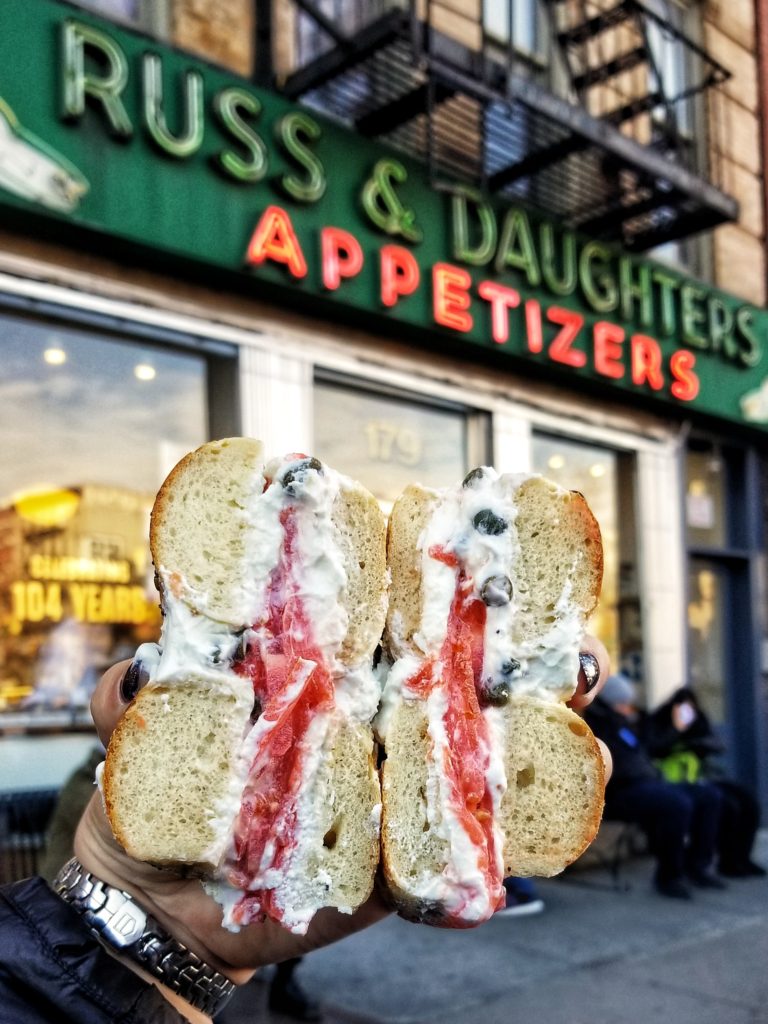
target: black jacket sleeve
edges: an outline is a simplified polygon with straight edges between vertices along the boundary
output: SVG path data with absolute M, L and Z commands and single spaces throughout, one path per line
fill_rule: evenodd
M 184 1024 L 184 1019 L 153 985 L 146 982 L 108 953 L 86 928 L 78 914 L 55 894 L 40 877 L 0 887 L 0 1024 L 162 1024 Z

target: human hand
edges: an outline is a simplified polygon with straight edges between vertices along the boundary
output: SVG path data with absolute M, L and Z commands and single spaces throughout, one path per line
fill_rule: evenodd
M 260 966 L 299 956 L 344 937 L 387 916 L 389 911 L 376 893 L 354 914 L 348 915 L 329 909 L 318 911 L 304 936 L 292 934 L 271 920 L 251 925 L 235 934 L 221 927 L 221 908 L 202 888 L 199 879 L 186 877 L 174 871 L 162 870 L 129 857 L 114 839 L 98 793 L 91 801 L 78 828 L 75 844 L 75 853 L 85 869 L 110 884 L 129 892 L 143 908 L 154 916 L 168 932 L 208 963 L 237 983 L 242 983 Z M 131 661 L 123 661 L 109 669 L 99 682 L 92 698 L 91 709 L 98 733 L 105 746 L 128 704 L 121 695 L 121 683 Z
M 203 889 L 198 879 L 185 877 L 177 872 L 159 869 L 129 857 L 114 839 L 98 793 L 87 807 L 76 836 L 75 852 L 85 869 L 111 885 L 127 891 L 175 937 L 209 964 L 239 983 L 245 982 L 255 968 L 302 955 L 375 923 L 390 913 L 377 892 L 354 914 L 346 915 L 329 908 L 318 912 L 305 935 L 294 935 L 270 920 L 249 925 L 236 934 L 221 928 L 221 908 Z M 121 697 L 121 683 L 131 661 L 124 661 L 110 668 L 98 684 L 92 700 L 92 713 L 100 738 L 105 745 L 129 703 Z M 598 680 L 590 690 L 583 668 L 579 673 L 577 689 L 569 705 L 579 711 L 593 700 L 610 671 L 606 648 L 596 639 L 587 637 L 581 651 L 594 658 L 599 672 Z M 610 761 L 606 749 L 601 745 L 609 767 Z
M 567 705 L 573 710 L 581 714 L 598 695 L 610 673 L 610 660 L 604 644 L 594 636 L 587 635 L 582 642 L 580 657 L 581 665 L 578 675 L 577 689 Z M 596 738 L 602 754 L 605 767 L 605 782 L 607 783 L 612 773 L 612 757 L 609 749 L 603 741 Z M 586 676 L 585 667 L 591 667 L 590 680 Z M 597 668 L 596 682 L 594 673 L 595 663 Z M 590 656 L 593 661 L 590 666 Z

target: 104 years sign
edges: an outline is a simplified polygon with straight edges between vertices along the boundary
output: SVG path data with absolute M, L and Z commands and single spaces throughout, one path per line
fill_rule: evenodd
M 220 69 L 54 0 L 4 0 L 0 41 L 0 205 L 7 222 L 42 231 L 56 230 L 72 243 L 172 261 L 179 273 L 212 267 L 235 287 L 261 295 L 290 290 L 294 308 L 345 307 L 375 330 L 385 319 L 403 326 L 404 336 L 436 346 L 448 337 L 498 354 L 518 370 L 533 362 L 559 378 L 604 383 L 607 394 L 620 390 L 764 430 L 768 427 L 768 372 L 765 355 L 768 314 L 738 299 L 511 204 L 493 200 L 458 182 L 432 188 L 422 167 Z

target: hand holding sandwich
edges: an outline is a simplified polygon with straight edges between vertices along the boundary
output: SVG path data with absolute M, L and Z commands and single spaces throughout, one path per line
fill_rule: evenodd
M 115 921 L 120 924 L 122 890 L 155 919 L 130 934 L 138 962 L 166 982 L 164 950 L 183 945 L 168 961 L 174 989 L 210 1012 L 228 985 L 261 965 L 299 955 L 375 922 L 393 908 L 405 918 L 445 927 L 471 927 L 489 918 L 501 903 L 503 874 L 555 874 L 579 855 L 599 827 L 605 773 L 600 748 L 576 713 L 594 697 L 607 668 L 604 648 L 583 635 L 599 594 L 603 560 L 599 529 L 582 496 L 537 477 L 500 475 L 490 467 L 474 469 L 459 486 L 438 492 L 411 485 L 397 501 L 387 526 L 373 495 L 314 458 L 295 453 L 266 462 L 259 441 L 233 438 L 207 444 L 184 458 L 164 482 L 153 509 L 149 540 L 165 619 L 160 645 L 143 644 L 132 661 L 107 672 L 94 698 L 94 718 L 109 749 L 101 783 L 103 803 L 91 802 L 75 847 L 83 865 L 68 868 L 56 889 L 70 903 L 82 899 L 80 886 L 93 886 L 87 901 L 102 899 L 99 879 L 114 887 Z M 191 984 L 178 976 L 192 955 Z M 381 663 L 374 671 L 374 650 L 381 640 Z
M 130 858 L 116 842 L 103 810 L 100 797 L 96 793 L 83 818 L 76 838 L 76 854 L 85 868 L 108 883 L 130 892 L 143 907 L 151 912 L 172 935 L 195 952 L 205 961 L 239 983 L 245 982 L 255 968 L 305 953 L 331 943 L 383 919 L 390 912 L 376 893 L 354 914 L 348 915 L 330 909 L 317 912 L 305 935 L 297 935 L 268 920 L 232 933 L 221 927 L 221 907 L 203 891 L 198 878 L 186 878 L 175 872 L 161 870 Z M 127 706 L 121 694 L 121 683 L 131 662 L 122 662 L 109 669 L 99 683 L 92 700 L 92 712 L 101 740 L 105 745 Z M 599 666 L 599 682 L 587 692 L 587 681 L 582 670 L 571 706 L 580 710 L 592 702 L 609 673 L 607 654 L 602 644 L 594 638 L 586 638 L 582 651 L 596 659 Z

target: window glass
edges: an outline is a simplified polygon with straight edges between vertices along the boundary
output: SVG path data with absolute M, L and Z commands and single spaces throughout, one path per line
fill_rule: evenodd
M 724 682 L 725 676 L 725 630 L 724 626 L 726 577 L 723 567 L 704 559 L 691 559 L 689 571 L 688 627 L 690 675 L 690 683 L 707 714 L 715 725 L 722 725 L 725 720 Z
M 513 47 L 529 54 L 535 54 L 538 43 L 538 0 L 514 0 L 510 3 L 503 0 L 486 0 L 483 6 L 484 27 L 488 36 L 505 44 L 509 41 L 511 25 Z
M 314 405 L 315 453 L 335 468 L 362 483 L 388 508 L 409 483 L 418 482 L 431 487 L 445 487 L 460 481 L 467 471 L 468 433 L 467 416 L 465 412 L 432 406 L 403 398 L 357 390 L 341 385 L 319 382 L 315 386 Z
M 138 643 L 158 637 L 159 616 L 148 547 L 149 512 L 157 487 L 181 455 L 205 441 L 207 426 L 205 362 L 202 358 L 20 319 L 2 318 L 3 371 L 0 380 L 0 622 L 0 731 L 33 732 L 82 728 L 89 724 L 88 702 L 95 681 L 106 665 L 132 654 Z M 0 760 L 11 756 L 9 736 L 0 741 Z M 36 758 L 35 771 L 49 770 Z M 57 768 L 62 780 L 70 765 Z M 48 742 L 44 750 L 52 753 L 56 744 Z
M 591 632 L 598 636 L 607 647 L 613 665 L 632 670 L 623 657 L 629 652 L 620 643 L 620 575 L 626 578 L 633 560 L 621 552 L 619 528 L 619 457 L 617 452 L 552 436 L 534 435 L 532 449 L 533 469 L 567 489 L 580 491 L 585 497 L 600 526 L 604 551 L 604 574 L 600 602 L 589 626 Z M 622 590 L 628 585 L 626 579 L 622 581 Z
M 141 4 L 140 0 L 77 0 L 78 4 L 100 14 L 110 17 L 116 17 L 124 20 L 139 21 Z
M 688 451 L 686 461 L 686 505 L 685 509 L 687 533 L 688 546 L 725 546 L 727 537 L 726 522 L 726 496 L 725 465 L 723 457 L 713 449 L 701 451 Z
M 73 0 L 78 6 L 109 19 L 130 24 L 161 38 L 167 38 L 169 34 L 169 16 L 170 0 Z

